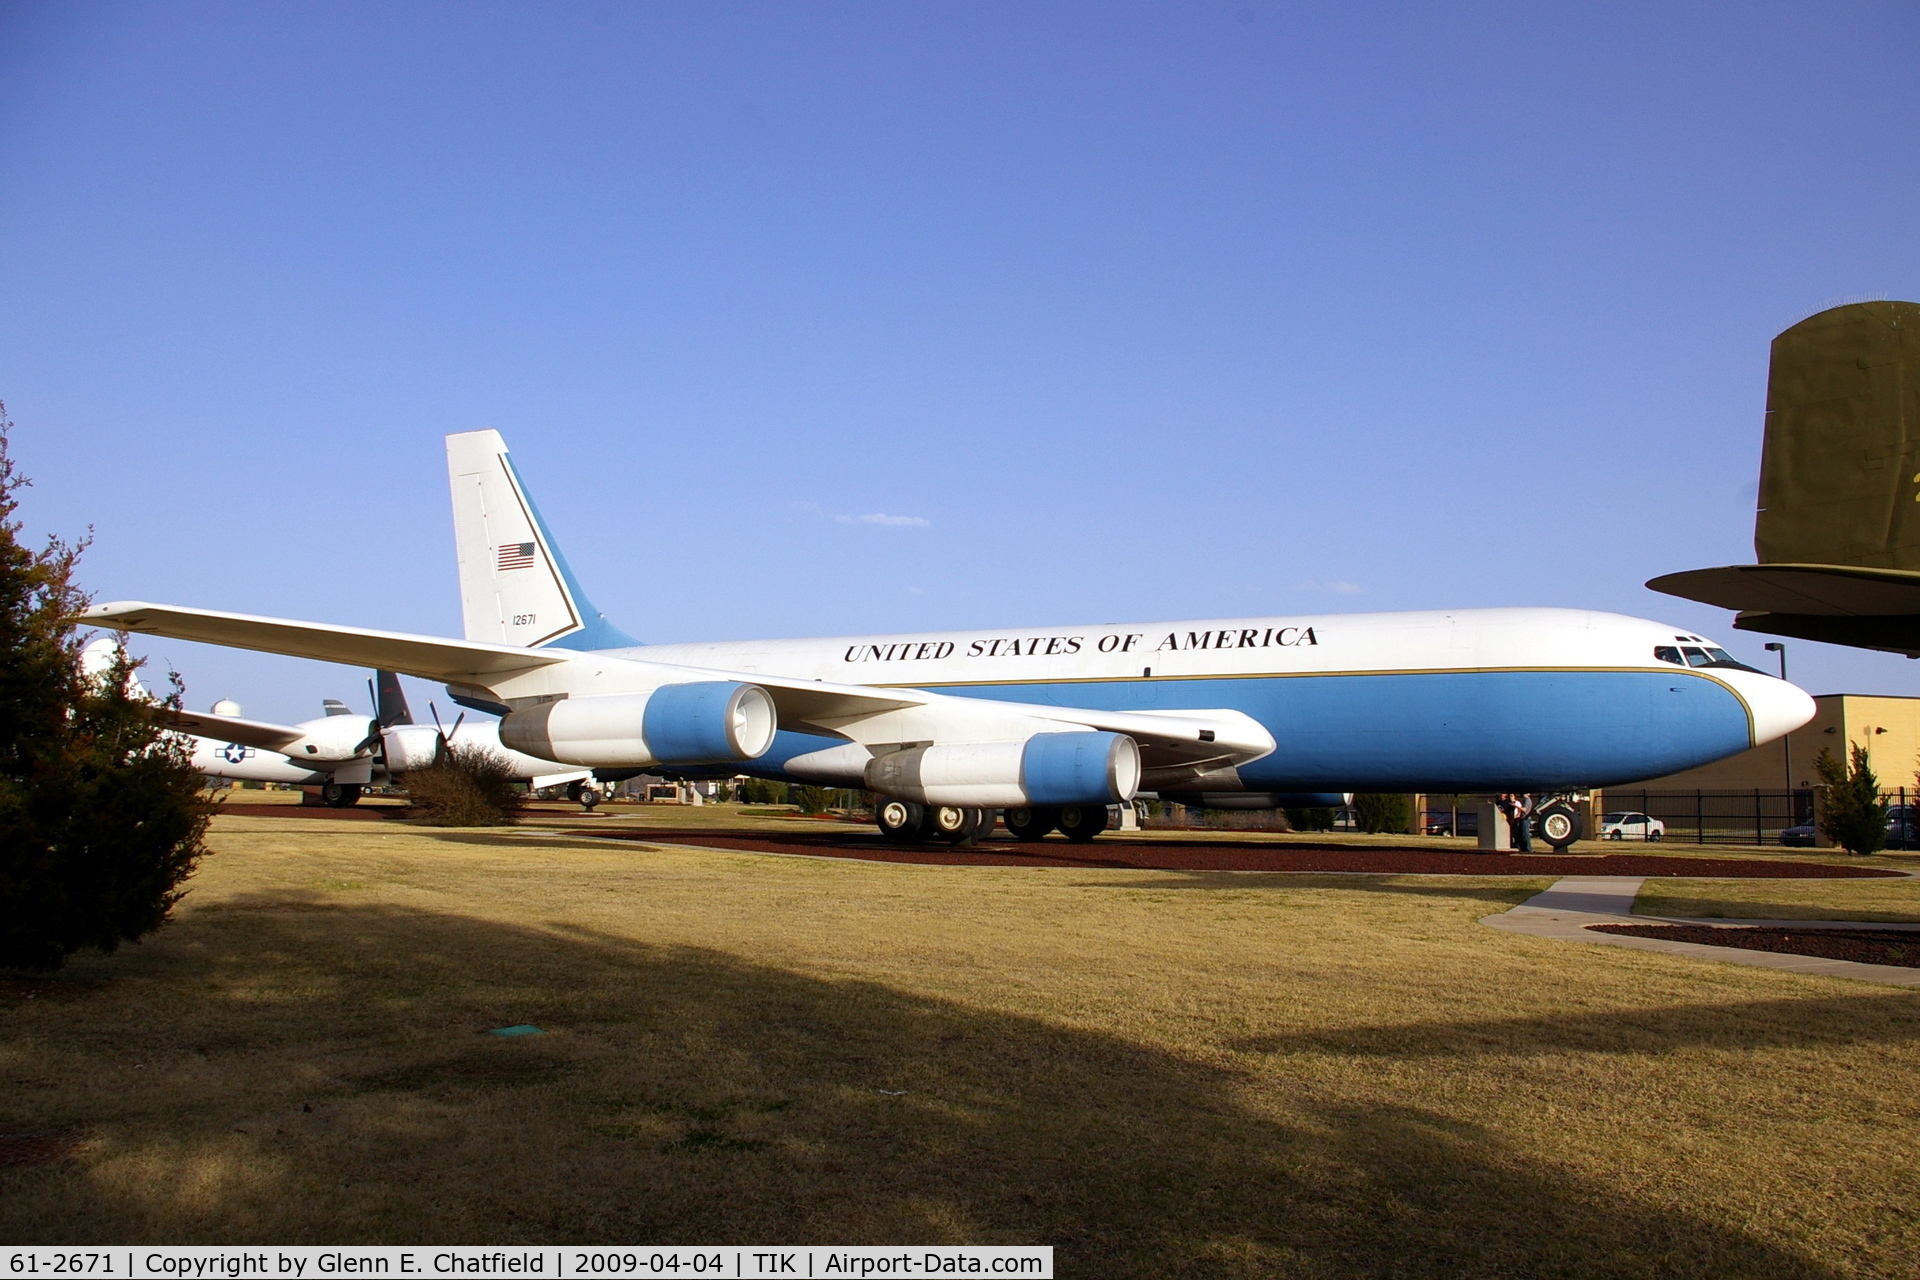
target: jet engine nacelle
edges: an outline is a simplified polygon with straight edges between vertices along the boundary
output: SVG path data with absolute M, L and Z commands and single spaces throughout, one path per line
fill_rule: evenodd
M 386 767 L 390 773 L 402 773 L 430 767 L 438 759 L 442 746 L 442 738 L 438 728 L 422 725 L 401 725 L 387 728 L 382 734 L 383 752 Z
M 925 805 L 990 807 L 1101 805 L 1131 801 L 1138 787 L 1141 772 L 1138 745 L 1126 734 L 1084 731 L 1037 734 L 1023 741 L 927 745 L 877 757 L 867 764 L 864 776 L 869 790 Z
M 499 741 L 509 749 L 542 759 L 595 768 L 689 765 L 752 760 L 770 748 L 778 725 L 771 695 L 756 685 L 725 681 L 668 684 L 645 694 L 573 697 L 510 713 L 499 722 Z
M 277 750 L 297 762 L 311 763 L 348 761 L 366 753 L 371 745 L 368 739 L 378 732 L 376 726 L 370 719 L 352 715 L 333 715 L 295 725 L 303 735 Z

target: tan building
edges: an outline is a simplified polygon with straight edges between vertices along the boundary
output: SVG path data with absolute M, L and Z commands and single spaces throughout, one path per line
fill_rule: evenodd
M 1618 790 L 1685 791 L 1787 791 L 1787 762 L 1791 760 L 1793 791 L 1807 790 L 1815 785 L 1814 763 L 1823 747 L 1844 758 L 1854 743 L 1865 748 L 1883 790 L 1916 789 L 1916 771 L 1920 769 L 1920 697 L 1839 694 L 1815 697 L 1817 712 L 1810 722 L 1786 738 L 1701 767 L 1629 785 Z

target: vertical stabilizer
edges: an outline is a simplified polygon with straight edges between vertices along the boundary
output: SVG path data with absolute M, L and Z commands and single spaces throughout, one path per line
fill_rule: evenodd
M 381 669 L 376 671 L 375 717 L 382 727 L 414 724 L 407 700 L 396 673 L 390 670 Z
M 490 429 L 447 436 L 446 442 L 461 590 L 465 639 L 530 647 L 548 645 L 580 649 L 616 648 L 638 643 L 600 616 L 583 594 L 512 465 L 500 433 Z
M 1755 547 L 1760 563 L 1803 563 L 1920 571 L 1920 305 L 1895 300 L 1839 306 L 1813 315 L 1779 334 L 1772 346 Z

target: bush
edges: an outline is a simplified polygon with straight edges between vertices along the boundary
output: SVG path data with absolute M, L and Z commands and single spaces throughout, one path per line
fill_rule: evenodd
M 1401 794 L 1361 793 L 1354 797 L 1355 824 L 1364 833 L 1405 833 L 1410 817 L 1410 808 L 1407 795 Z
M 407 773 L 405 780 L 411 817 L 428 825 L 469 827 L 513 825 L 518 819 L 522 798 L 517 791 L 514 770 L 504 757 L 484 747 L 460 744 L 446 748 L 432 766 Z
M 1305 832 L 1330 831 L 1335 828 L 1335 811 L 1330 807 L 1316 807 L 1312 808 L 1289 808 L 1284 811 L 1289 825 L 1293 830 Z
M 829 797 L 826 789 L 818 786 L 808 785 L 796 785 L 791 788 L 792 802 L 798 806 L 800 812 L 805 815 L 816 815 L 827 812 Z
M 740 788 L 742 801 L 751 804 L 779 804 L 788 802 L 788 787 L 785 783 L 750 777 Z
M 83 673 L 75 617 L 88 601 L 71 580 L 80 549 L 52 539 L 39 553 L 20 546 L 16 493 L 27 482 L 12 471 L 4 406 L 0 404 L 0 967 L 55 969 L 74 951 L 90 946 L 109 952 L 158 928 L 184 894 L 181 887 L 205 851 L 202 839 L 213 809 L 180 739 L 162 731 L 123 651 L 103 673 Z M 180 706 L 178 682 L 166 705 Z
M 1853 854 L 1870 854 L 1885 847 L 1887 805 L 1881 801 L 1878 781 L 1871 769 L 1866 749 L 1855 743 L 1851 748 L 1851 771 L 1824 746 L 1814 765 L 1821 784 L 1817 788 L 1820 812 L 1819 829 L 1831 841 Z

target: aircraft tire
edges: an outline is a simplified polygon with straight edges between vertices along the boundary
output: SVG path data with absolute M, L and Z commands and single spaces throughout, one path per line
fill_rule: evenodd
M 361 797 L 362 789 L 361 784 L 344 784 L 333 782 L 328 782 L 321 785 L 320 794 L 325 806 L 335 808 L 346 808 L 356 806 Z
M 1535 835 L 1561 853 L 1584 835 L 1582 821 L 1577 809 L 1563 802 L 1553 802 L 1543 807 L 1535 817 Z
M 1004 810 L 1004 822 L 1009 832 L 1018 840 L 1024 842 L 1039 841 L 1055 828 L 1059 819 L 1059 810 L 1043 807 L 1017 807 Z
M 968 842 L 973 838 L 978 820 L 978 810 L 959 806 L 927 806 L 925 811 L 924 830 L 926 839 L 957 845 Z
M 1110 816 L 1105 805 L 1085 805 L 1081 806 L 1064 806 L 1059 811 L 1059 829 L 1071 842 L 1089 842 L 1107 828 Z
M 902 800 L 882 797 L 875 808 L 876 825 L 885 839 L 898 843 L 908 843 L 920 839 L 925 815 L 923 806 Z

